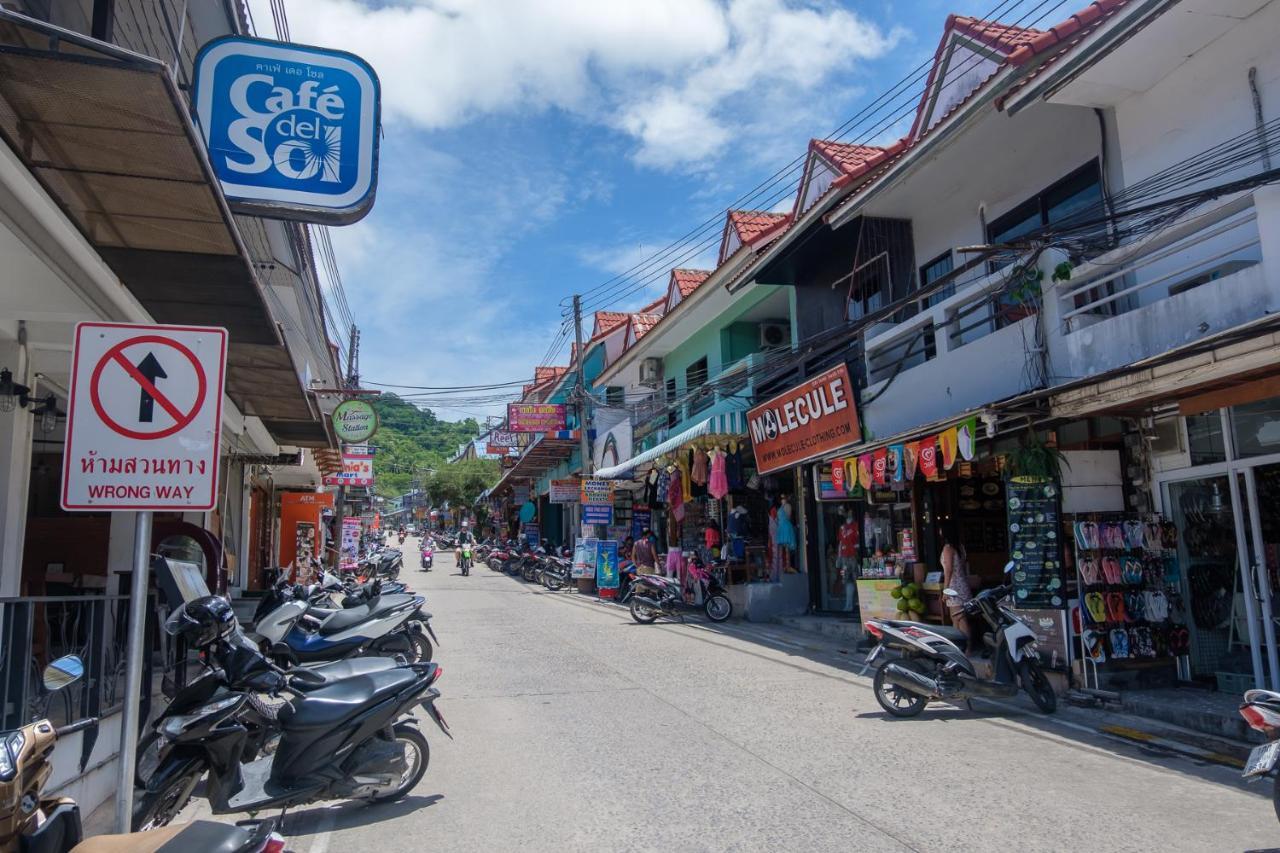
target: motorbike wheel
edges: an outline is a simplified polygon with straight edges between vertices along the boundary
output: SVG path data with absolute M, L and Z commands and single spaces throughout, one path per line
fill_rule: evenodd
M 720 594 L 716 594 L 707 598 L 704 604 L 704 611 L 709 619 L 713 622 L 721 623 L 725 621 L 731 617 L 733 610 L 731 602 L 726 596 Z
M 399 723 L 394 726 L 395 742 L 403 747 L 408 765 L 400 780 L 383 793 L 370 796 L 369 801 L 375 803 L 393 802 L 406 796 L 422 779 L 429 763 L 429 747 L 427 739 L 413 726 L 407 723 Z
M 411 630 L 409 633 L 409 639 L 413 648 L 414 662 L 428 662 L 432 660 L 433 651 L 433 647 L 429 638 L 419 631 Z
M 552 591 L 557 591 L 564 587 L 564 579 L 557 574 L 547 573 L 543 577 L 543 581 L 546 588 Z
M 1019 677 L 1023 688 L 1042 712 L 1047 713 L 1055 713 L 1057 706 L 1057 700 L 1051 684 L 1041 668 L 1038 660 L 1028 657 L 1018 663 Z
M 637 623 L 644 624 L 650 624 L 656 621 L 659 614 L 651 608 L 643 604 L 638 599 L 632 599 L 630 606 L 630 612 L 632 617 Z
M 873 691 L 878 702 L 883 709 L 892 716 L 903 718 L 915 717 L 923 712 L 929 701 L 928 697 L 919 695 L 885 681 L 885 666 L 883 665 L 876 670 L 873 680 Z M 920 667 L 909 660 L 899 660 L 898 665 L 920 672 Z
M 135 788 L 132 827 L 134 832 L 144 831 L 164 827 L 171 823 L 189 801 L 192 793 L 205 771 L 205 767 L 201 765 L 191 772 L 175 778 L 157 792 L 151 793 L 145 789 Z

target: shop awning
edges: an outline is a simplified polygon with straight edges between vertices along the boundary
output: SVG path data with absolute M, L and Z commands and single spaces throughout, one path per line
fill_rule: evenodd
M 230 336 L 227 394 L 245 413 L 259 416 L 282 444 L 328 445 L 318 410 L 300 381 L 226 201 L 215 178 L 183 96 L 164 62 L 0 9 L 0 135 L 126 287 L 159 323 L 225 326 Z
M 614 479 L 626 476 L 639 467 L 670 453 L 698 438 L 711 435 L 741 436 L 746 434 L 746 413 L 738 411 L 712 416 L 692 427 L 617 465 L 597 470 L 593 476 L 600 479 Z
M 491 493 L 496 494 L 504 487 L 519 480 L 530 480 L 539 476 L 570 458 L 579 445 L 579 440 L 575 438 L 552 438 L 543 436 L 530 445 L 514 464 L 491 489 Z

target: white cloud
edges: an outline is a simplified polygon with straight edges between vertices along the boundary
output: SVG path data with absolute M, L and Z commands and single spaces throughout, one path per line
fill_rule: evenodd
M 635 143 L 634 157 L 639 164 L 664 169 L 704 165 L 726 155 L 728 143 L 778 124 L 794 132 L 793 118 L 811 116 L 806 100 L 859 60 L 881 55 L 897 41 L 897 32 L 886 34 L 852 12 L 825 0 L 440 0 L 366 5 L 355 0 L 295 0 L 289 26 L 293 40 L 350 50 L 371 61 L 380 75 L 386 121 L 406 120 L 423 129 L 451 128 L 483 115 L 558 108 L 628 135 Z M 259 26 L 268 29 L 271 18 L 267 0 L 249 0 Z

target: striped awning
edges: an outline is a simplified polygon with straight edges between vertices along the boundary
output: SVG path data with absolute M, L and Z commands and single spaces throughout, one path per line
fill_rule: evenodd
M 680 448 L 698 438 L 714 435 L 740 437 L 746 434 L 746 418 L 744 412 L 736 411 L 710 417 L 649 449 L 617 465 L 597 470 L 593 476 L 599 479 L 615 479 L 625 477 L 640 467 Z

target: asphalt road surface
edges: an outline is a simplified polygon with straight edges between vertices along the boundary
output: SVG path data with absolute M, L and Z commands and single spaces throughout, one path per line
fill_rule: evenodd
M 424 724 L 433 751 L 427 776 L 410 798 L 394 805 L 317 807 L 289 813 L 290 848 L 308 853 L 339 851 L 679 850 L 736 851 L 1233 851 L 1280 846 L 1280 827 L 1272 811 L 1268 783 L 1244 788 L 1236 771 L 1115 741 L 1093 731 L 1090 711 L 1068 710 L 1050 719 L 1023 707 L 964 709 L 933 705 L 921 718 L 903 721 L 886 718 L 847 654 L 808 635 L 744 623 L 635 624 L 624 610 L 569 593 L 550 593 L 479 566 L 463 578 L 444 554 L 429 575 L 417 571 L 416 540 L 405 542 L 406 577 L 427 599 L 440 640 L 442 708 L 455 733 L 452 742 Z

